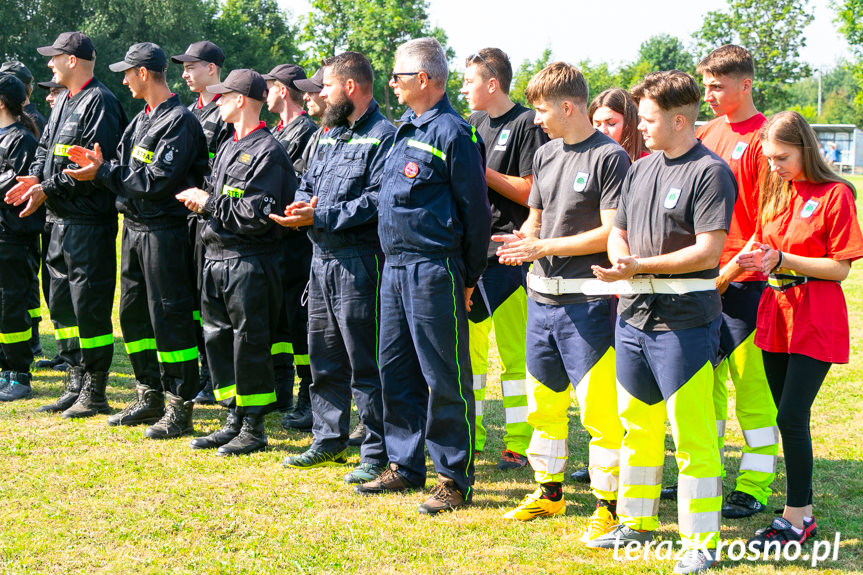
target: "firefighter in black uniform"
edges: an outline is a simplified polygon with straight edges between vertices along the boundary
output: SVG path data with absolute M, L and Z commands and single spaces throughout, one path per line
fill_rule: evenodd
M 232 136 L 233 128 L 220 118 L 218 104 L 219 95 L 208 92 L 206 88 L 219 83 L 225 58 L 223 51 L 214 43 L 207 41 L 191 43 L 184 54 L 173 56 L 170 60 L 183 66 L 182 76 L 191 91 L 198 94 L 197 100 L 188 107 L 201 123 L 207 143 L 211 169 L 215 155 L 222 143 Z M 196 288 L 196 304 L 195 319 L 200 322 L 200 297 L 202 285 L 201 281 L 204 262 L 204 252 L 201 236 L 205 221 L 201 215 L 193 212 L 189 214 L 189 239 L 193 257 L 192 271 Z M 198 327 L 199 360 L 201 364 L 200 377 L 201 390 L 193 401 L 199 404 L 215 404 L 215 399 L 204 346 L 202 329 Z
M 28 203 L 20 215 L 27 217 L 46 201 L 48 221 L 52 224 L 47 256 L 47 265 L 51 280 L 49 307 L 60 357 L 68 366 L 65 391 L 56 402 L 41 407 L 39 411 L 62 412 L 64 417 L 86 417 L 110 411 L 104 392 L 113 354 L 113 329 L 111 317 L 116 279 L 116 255 L 117 215 L 114 193 L 90 182 L 78 182 L 63 171 L 74 163 L 68 155 L 72 146 L 104 146 L 108 158 L 113 158 L 119 137 L 128 121 L 115 96 L 93 76 L 95 49 L 90 38 L 79 32 L 66 32 L 59 35 L 52 45 L 36 49 L 41 54 L 51 58 L 48 64 L 54 74 L 54 80 L 66 88 L 54 106 L 27 177 L 19 178 L 19 184 L 6 193 L 6 202 L 18 205 Z
M 27 310 L 31 319 L 32 329 L 30 346 L 34 356 L 42 355 L 42 349 L 39 337 L 39 324 L 41 320 L 41 310 L 38 274 L 44 260 L 45 253 L 50 236 L 46 236 L 43 244 L 40 237 L 35 237 L 28 251 L 31 270 L 31 277 L 32 289 L 27 306 Z M 25 103 L 23 107 L 23 114 L 33 120 L 37 129 L 34 136 L 39 139 L 47 121 L 30 100 L 33 89 L 33 75 L 25 65 L 17 61 L 9 61 L 0 65 L 0 74 L 4 73 L 13 75 L 25 85 Z
M 283 210 L 297 188 L 297 182 L 289 157 L 259 118 L 267 88 L 263 76 L 251 70 L 239 69 L 231 72 L 223 83 L 208 87 L 208 91 L 222 95 L 219 101 L 220 116 L 235 127 L 234 137 L 221 146 L 214 163 L 212 176 L 207 178 L 203 189 L 190 189 L 176 195 L 188 208 L 203 215 L 207 222 L 203 232 L 205 259 L 202 299 L 202 314 L 207 353 L 217 399 L 229 408 L 225 426 L 209 435 L 192 440 L 191 447 L 197 449 L 218 448 L 218 455 L 240 455 L 262 450 L 268 445 L 264 427 L 264 415 L 276 406 L 274 369 L 271 348 L 275 336 L 276 320 L 282 298 L 278 254 L 281 231 L 267 216 Z
M 117 194 L 117 206 L 124 215 L 122 246 L 120 321 L 126 348 L 137 380 L 137 399 L 110 420 L 109 424 L 153 423 L 144 434 L 153 439 L 174 438 L 192 431 L 192 399 L 199 390 L 198 355 L 193 312 L 196 300 L 190 274 L 191 256 L 187 238 L 187 210 L 173 198 L 178 191 L 201 185 L 208 168 L 206 141 L 199 122 L 170 90 L 165 80 L 167 59 L 160 46 L 146 42 L 130 46 L 123 61 L 108 66 L 112 71 L 125 73 L 123 83 L 129 87 L 133 97 L 146 100 L 146 106 L 132 121 L 123 134 L 116 161 L 103 161 L 100 149 L 88 150 L 75 146 L 69 155 L 81 168 L 69 173 L 78 180 L 94 179 Z M 165 410 L 165 395 L 169 401 Z
M 30 369 L 33 357 L 29 343 L 32 330 L 28 302 L 32 294 L 32 286 L 20 280 L 31 272 L 29 247 L 36 241 L 44 224 L 44 208 L 39 208 L 39 215 L 22 219 L 17 216 L 21 209 L 0 202 L 0 291 L 3 295 L 0 307 L 0 401 L 27 399 L 32 396 Z M 23 105 L 26 100 L 26 90 L 24 84 L 12 74 L 0 73 L 0 195 L 16 184 L 16 176 L 25 175 L 35 155 L 38 129 L 33 121 L 23 113 Z
M 281 265 L 284 294 L 282 311 L 273 350 L 276 364 L 276 387 L 279 398 L 279 410 L 288 410 L 281 424 L 287 429 L 311 430 L 313 424 L 309 390 L 312 378 L 308 355 L 308 325 L 307 308 L 302 300 L 309 281 L 312 253 L 311 243 L 306 234 L 295 230 L 287 230 L 281 245 Z M 306 74 L 298 65 L 284 64 L 275 67 L 264 77 L 268 84 L 267 102 L 268 110 L 279 115 L 280 120 L 273 133 L 276 138 L 284 147 L 293 164 L 298 180 L 305 172 L 307 168 L 302 154 L 317 128 L 302 107 L 303 92 L 295 85 L 296 81 L 306 79 Z M 296 404 L 292 406 L 293 383 L 295 375 L 292 365 L 300 381 Z

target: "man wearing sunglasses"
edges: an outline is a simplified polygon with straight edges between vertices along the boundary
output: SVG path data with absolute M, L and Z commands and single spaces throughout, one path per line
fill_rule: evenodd
M 466 58 L 464 82 L 461 92 L 474 112 L 468 119 L 488 146 L 486 150 L 488 196 L 492 211 L 492 234 L 511 234 L 522 226 L 529 213 L 526 203 L 531 189 L 534 152 L 549 139 L 533 121 L 534 113 L 525 107 L 515 103 L 509 97 L 512 69 L 508 56 L 498 48 L 485 48 Z M 482 410 L 488 366 L 489 334 L 494 325 L 501 366 L 501 382 L 505 415 L 504 449 L 496 467 L 503 470 L 522 468 L 527 464 L 526 450 L 532 436 L 532 427 L 527 422 L 526 369 L 525 353 L 526 315 L 525 267 L 501 265 L 495 252 L 498 244 L 492 243 L 489 248 L 487 267 L 477 285 L 469 314 L 470 348 L 476 411 L 476 437 L 474 448 L 477 453 L 483 450 L 486 437 Z
M 471 501 L 473 479 L 474 405 L 468 347 L 467 310 L 473 288 L 485 268 L 491 225 L 484 167 L 484 145 L 474 129 L 451 108 L 445 92 L 449 68 L 441 45 L 434 38 L 419 38 L 404 43 L 397 49 L 391 85 L 400 103 L 408 107 L 385 161 L 379 198 L 378 231 L 386 260 L 382 274 L 379 356 L 384 408 L 384 432 L 390 466 L 377 479 L 357 486 L 354 491 L 362 494 L 383 493 L 423 488 L 426 478 L 425 445 L 436 469 L 439 481 L 426 501 L 419 506 L 419 513 L 430 514 L 452 510 Z

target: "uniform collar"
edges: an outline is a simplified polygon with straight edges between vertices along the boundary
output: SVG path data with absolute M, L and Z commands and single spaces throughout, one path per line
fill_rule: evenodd
M 173 107 L 179 103 L 178 97 L 175 93 L 171 93 L 168 99 L 167 99 L 155 107 L 157 108 L 151 108 L 148 103 L 144 109 L 144 113 L 148 115 L 155 111 L 160 110 L 164 108 L 168 108 Z
M 374 115 L 379 111 L 379 106 L 376 101 L 372 99 L 367 109 L 362 116 L 355 121 L 351 126 L 340 126 L 333 128 L 333 133 L 341 133 L 345 131 L 355 132 L 359 129 Z
M 416 127 L 421 127 L 429 123 L 441 114 L 446 113 L 453 110 L 450 104 L 446 93 L 434 106 L 418 117 L 414 114 L 413 110 L 409 109 L 404 114 L 401 119 L 403 123 L 410 123 Z

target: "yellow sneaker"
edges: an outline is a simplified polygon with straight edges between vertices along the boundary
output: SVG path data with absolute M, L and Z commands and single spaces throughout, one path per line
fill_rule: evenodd
M 596 508 L 589 520 L 584 532 L 580 538 L 580 541 L 585 544 L 594 539 L 612 530 L 618 525 L 618 521 L 606 507 L 601 506 Z
M 565 512 L 566 503 L 563 497 L 558 501 L 552 501 L 541 497 L 542 492 L 540 487 L 534 492 L 525 496 L 525 497 L 518 507 L 505 513 L 504 517 L 508 519 L 514 519 L 522 521 L 528 521 L 539 517 L 563 515 Z

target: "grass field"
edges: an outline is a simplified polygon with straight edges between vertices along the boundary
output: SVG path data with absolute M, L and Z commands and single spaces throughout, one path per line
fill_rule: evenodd
M 416 505 L 426 497 L 416 494 L 359 499 L 341 480 L 350 467 L 335 467 L 303 472 L 285 469 L 279 464 L 285 456 L 303 451 L 312 442 L 309 434 L 283 432 L 274 414 L 268 422 L 270 450 L 249 457 L 228 459 L 188 449 L 188 438 L 160 443 L 143 438 L 143 428 L 108 428 L 104 416 L 75 422 L 36 412 L 37 407 L 51 401 L 61 392 L 62 378 L 59 372 L 39 372 L 34 379 L 34 399 L 0 406 L 0 570 L 4 573 L 186 573 L 190 574 L 239 573 L 640 573 L 671 572 L 673 561 L 616 562 L 609 553 L 588 551 L 577 541 L 594 504 L 588 489 L 580 484 L 566 483 L 567 514 L 561 518 L 511 524 L 500 516 L 535 487 L 530 469 L 502 473 L 494 468 L 500 451 L 503 419 L 497 374 L 490 374 L 486 408 L 489 441 L 477 467 L 476 497 L 472 506 L 453 514 L 430 518 L 416 515 Z M 852 364 L 833 367 L 813 409 L 812 429 L 815 452 L 815 486 L 819 539 L 833 540 L 837 531 L 842 539 L 837 559 L 820 566 L 836 572 L 860 572 L 863 567 L 863 429 L 861 425 L 863 366 L 863 273 L 856 268 L 844 285 L 849 307 L 852 339 Z M 117 409 L 132 398 L 135 384 L 115 321 L 115 357 L 107 397 Z M 726 559 L 716 568 L 716 572 L 797 573 L 808 568 L 806 561 L 768 563 L 736 562 Z M 728 426 L 725 492 L 732 490 L 743 439 L 732 416 Z M 586 463 L 587 434 L 579 425 L 573 408 L 568 473 Z M 724 521 L 723 538 L 744 540 L 769 521 L 769 511 L 748 520 Z M 221 426 L 224 414 L 218 407 L 195 408 L 196 433 L 206 434 Z M 659 538 L 676 539 L 676 505 L 661 502 Z M 769 510 L 784 504 L 784 464 L 781 459 Z M 41 324 L 45 352 L 53 356 L 54 346 L 47 321 Z M 668 439 L 665 483 L 674 482 L 672 446 Z M 349 463 L 358 463 L 358 451 L 352 451 Z M 863 176 L 854 182 L 863 190 Z

